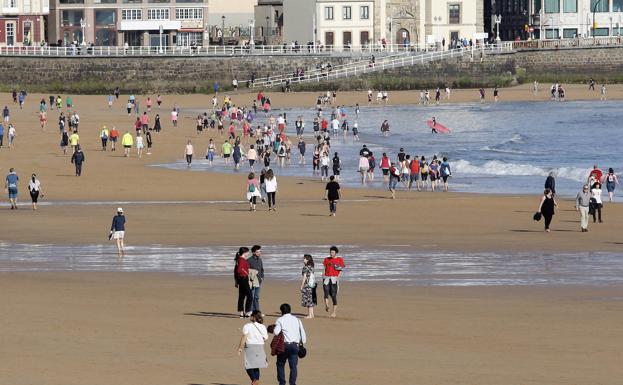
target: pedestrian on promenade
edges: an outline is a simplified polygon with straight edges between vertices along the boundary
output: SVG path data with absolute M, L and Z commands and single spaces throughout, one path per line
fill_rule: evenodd
M 345 266 L 343 258 L 338 256 L 338 248 L 335 246 L 331 246 L 330 251 L 330 255 L 323 260 L 324 272 L 323 287 L 325 306 L 325 310 L 328 312 L 330 308 L 329 303 L 329 298 L 331 299 L 333 308 L 332 307 L 331 317 L 335 318 L 338 307 L 338 303 L 337 298 L 339 290 L 339 278 Z
M 264 346 L 268 336 L 267 330 L 263 323 L 263 318 L 261 312 L 257 311 L 253 311 L 250 316 L 250 322 L 244 325 L 242 331 L 242 335 L 238 347 L 238 356 L 244 351 L 244 363 L 246 372 L 251 381 L 251 385 L 259 385 L 260 373 L 260 369 L 267 368 L 268 364 Z
M 110 232 L 109 239 L 115 239 L 116 243 L 118 255 L 121 258 L 125 256 L 124 244 L 125 228 L 126 219 L 123 210 L 120 206 L 117 210 L 117 214 L 113 217 Z

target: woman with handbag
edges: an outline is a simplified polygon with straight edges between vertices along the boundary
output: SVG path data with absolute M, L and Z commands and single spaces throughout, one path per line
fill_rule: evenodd
M 237 309 L 241 318 L 249 317 L 251 314 L 252 294 L 249 282 L 249 265 L 247 261 L 249 250 L 247 247 L 240 247 L 235 257 L 235 265 L 234 269 L 235 287 L 238 288 L 238 294 Z
M 243 326 L 242 333 L 238 349 L 238 356 L 244 351 L 244 359 L 245 369 L 250 379 L 252 385 L 258 385 L 260 377 L 260 369 L 268 367 L 267 358 L 264 348 L 265 342 L 268 338 L 267 328 L 263 324 L 263 318 L 260 311 L 256 310 L 251 313 L 250 322 Z
M 301 290 L 302 296 L 301 305 L 308 309 L 308 314 L 305 318 L 309 319 L 314 318 L 314 308 L 317 304 L 316 288 L 317 288 L 314 271 L 314 262 L 312 256 L 305 253 L 303 261 L 302 275 Z
M 544 191 L 544 195 L 541 200 L 539 208 L 538 213 L 541 213 L 544 219 L 545 227 L 545 232 L 551 232 L 549 227 L 553 216 L 555 212 L 555 208 L 557 204 L 553 196 L 553 192 L 548 187 Z

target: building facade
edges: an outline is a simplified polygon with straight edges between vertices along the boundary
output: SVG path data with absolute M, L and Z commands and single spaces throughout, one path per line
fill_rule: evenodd
M 49 13 L 49 0 L 0 0 L 1 4 L 0 13 L 0 46 L 28 46 L 37 45 L 46 40 L 45 25 L 47 16 Z
M 161 37 L 163 46 L 185 46 L 194 45 L 201 46 L 207 43 L 209 37 L 207 0 L 53 0 L 48 21 L 48 34 L 50 42 L 65 45 L 74 42 L 88 44 L 92 43 L 98 46 L 159 46 Z
M 619 36 L 623 25 L 623 0 L 533 0 L 533 27 L 535 31 L 535 38 L 543 38 L 547 39 L 601 36 Z
M 254 35 L 255 41 L 268 44 L 277 44 L 281 42 L 282 38 L 284 23 L 284 4 L 282 0 L 258 0 L 258 4 L 255 6 L 254 15 Z
M 420 10 L 420 30 L 424 32 L 418 42 L 420 46 L 429 46 L 433 45 L 438 47 L 445 44 L 446 47 L 462 39 L 475 40 L 476 34 L 484 32 L 484 4 L 483 0 L 425 0 L 423 6 Z
M 530 31 L 532 20 L 531 16 L 534 12 L 533 4 L 533 0 L 484 0 L 484 27 L 491 41 L 498 37 L 498 28 L 499 30 L 499 36 L 501 40 L 509 41 L 516 40 L 527 40 L 532 36 Z M 496 16 L 501 17 L 499 25 L 496 25 Z
M 421 14 L 419 11 L 421 8 L 421 0 L 389 0 L 386 5 L 386 13 L 388 20 L 386 23 L 387 29 L 387 41 L 391 38 L 393 43 L 407 45 L 417 44 L 420 40 L 421 32 L 420 28 L 421 20 Z
M 329 1 L 331 0 L 318 0 L 316 3 L 316 40 L 326 47 L 341 47 L 346 48 L 354 46 L 364 46 L 375 42 L 374 30 L 375 26 L 374 22 L 375 18 L 375 2 L 371 0 L 367 1 L 355 0 Z

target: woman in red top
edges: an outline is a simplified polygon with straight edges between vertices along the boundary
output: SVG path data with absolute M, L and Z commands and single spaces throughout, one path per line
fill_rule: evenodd
M 380 167 L 382 171 L 384 181 L 388 183 L 389 178 L 390 160 L 386 153 L 383 153 L 381 158 Z
M 249 265 L 247 261 L 247 257 L 249 253 L 249 249 L 246 247 L 240 247 L 235 257 L 235 266 L 234 270 L 235 286 L 238 290 L 239 294 L 238 296 L 237 309 L 241 318 L 249 317 L 251 313 L 252 292 L 249 283 Z
M 339 249 L 335 246 L 330 247 L 330 256 L 324 259 L 323 263 L 325 271 L 324 272 L 323 287 L 325 306 L 325 310 L 329 312 L 329 297 L 331 298 L 333 307 L 331 317 L 335 318 L 338 306 L 337 300 L 338 290 L 339 292 L 338 280 L 345 265 L 343 259 L 337 255 Z

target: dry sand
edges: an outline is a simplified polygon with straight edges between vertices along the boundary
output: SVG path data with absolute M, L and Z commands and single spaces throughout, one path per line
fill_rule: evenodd
M 561 384 L 619 384 L 621 376 L 622 304 L 619 288 L 512 288 L 409 288 L 350 283 L 343 288 L 339 320 L 322 318 L 306 323 L 310 336 L 310 357 L 301 363 L 301 384 Z M 0 291 L 3 305 L 0 384 L 244 384 L 248 382 L 234 351 L 242 321 L 198 313 L 233 313 L 235 294 L 230 280 L 161 274 L 107 273 L 2 273 Z M 580 233 L 572 201 L 561 202 L 550 235 L 530 219 L 538 204 L 538 196 L 488 196 L 469 194 L 399 193 L 396 201 L 389 200 L 386 191 L 346 189 L 336 218 L 329 218 L 321 182 L 304 178 L 280 178 L 279 211 L 249 213 L 243 203 L 124 204 L 128 218 L 128 243 L 189 245 L 329 243 L 344 244 L 413 244 L 424 250 L 567 250 L 571 251 L 620 250 L 621 206 L 606 205 L 604 223 L 587 234 Z M 2 241 L 33 243 L 103 243 L 118 201 L 220 201 L 243 200 L 245 175 L 213 174 L 168 170 L 144 166 L 181 159 L 187 138 L 193 139 L 198 157 L 204 153 L 209 134 L 195 135 L 193 116 L 182 116 L 180 128 L 171 129 L 168 112 L 174 102 L 185 108 L 207 106 L 210 96 L 166 95 L 161 113 L 165 133 L 154 136 L 154 155 L 127 159 L 119 152 L 100 152 L 99 130 L 102 124 L 132 131 L 134 118 L 124 115 L 122 98 L 111 111 L 106 109 L 106 96 L 78 96 L 73 98 L 81 117 L 80 139 L 86 154 L 83 176 L 76 178 L 68 157 L 60 153 L 56 111 L 50 112 L 46 132 L 39 130 L 37 114 L 39 95 L 29 95 L 25 111 L 10 105 L 17 130 L 16 149 L 0 149 L 0 174 L 15 166 L 22 179 L 21 199 L 28 202 L 25 183 L 31 172 L 38 172 L 47 201 L 111 201 L 101 206 L 63 205 L 43 206 L 35 213 L 25 207 L 15 212 L 1 210 L 0 232 Z M 299 307 L 296 283 L 270 282 L 263 292 L 265 308 L 272 310 L 285 300 Z M 287 95 L 271 94 L 274 106 L 313 105 L 316 93 Z M 531 100 L 529 86 L 501 90 L 502 99 Z M 406 103 L 418 99 L 415 92 L 391 92 L 390 103 Z M 339 93 L 340 103 L 365 103 L 365 93 Z M 477 101 L 476 90 L 456 90 L 451 101 Z M 568 98 L 582 98 L 586 86 L 567 87 Z M 623 98 L 623 87 L 610 86 L 609 97 Z M 264 372 L 266 383 L 275 383 L 272 367 Z M 0 104 L 10 103 L 10 95 L 2 94 Z M 253 98 L 249 93 L 235 99 Z

